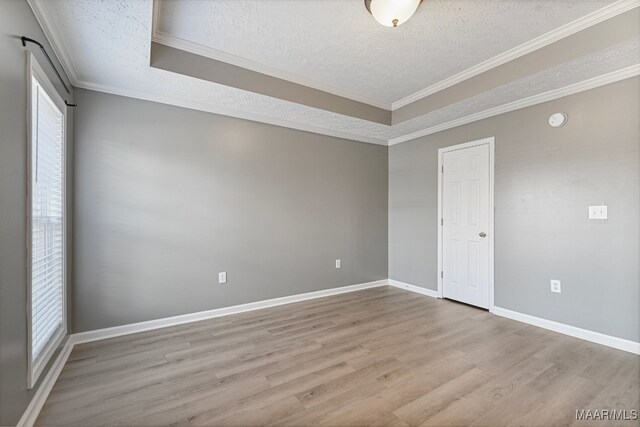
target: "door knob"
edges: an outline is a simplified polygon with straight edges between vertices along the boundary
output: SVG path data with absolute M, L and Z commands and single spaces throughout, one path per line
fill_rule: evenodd
M 483 238 L 486 237 L 486 233 L 485 232 L 481 232 L 480 231 L 479 236 Z

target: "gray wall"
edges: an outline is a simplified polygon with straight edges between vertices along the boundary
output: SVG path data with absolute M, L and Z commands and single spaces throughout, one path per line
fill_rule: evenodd
M 27 390 L 27 335 L 26 314 L 27 268 L 26 245 L 27 167 L 27 104 L 26 51 L 18 38 L 23 35 L 33 38 L 44 44 L 52 56 L 53 52 L 26 1 L 21 0 L 9 1 L 0 1 L 0 104 L 0 425 L 11 425 L 18 422 L 36 389 Z M 70 235 L 73 173 L 73 112 L 69 111 L 68 121 L 67 162 L 68 174 L 67 189 L 68 251 L 72 251 Z M 31 46 L 37 59 L 62 96 L 71 101 L 37 48 Z M 71 257 L 68 257 L 67 271 L 71 271 Z M 40 377 L 40 383 L 46 374 L 46 370 Z
M 388 168 L 387 147 L 355 142 L 150 102 L 77 89 L 76 146 L 75 244 L 76 250 L 74 332 L 90 330 L 387 278 Z M 226 270 L 229 283 L 219 286 L 216 273 Z M 342 269 L 335 269 L 335 259 L 342 259 Z
M 391 279 L 435 290 L 437 285 L 437 152 L 439 148 L 491 136 L 496 137 L 495 195 L 495 304 L 500 307 L 635 341 L 640 341 L 640 165 L 639 78 L 633 78 L 546 103 L 494 117 L 390 147 L 389 152 L 389 267 Z M 604 221 L 587 220 L 587 205 L 608 204 L 609 219 Z M 568 124 L 558 130 L 547 125 L 549 115 L 560 110 L 569 114 Z M 549 279 L 562 280 L 562 294 L 552 294 L 549 289 Z

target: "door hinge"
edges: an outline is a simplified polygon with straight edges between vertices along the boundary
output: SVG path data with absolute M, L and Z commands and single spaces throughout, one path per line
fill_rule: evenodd
M 441 278 L 443 278 L 443 271 L 441 271 Z
M 444 172 L 444 167 L 442 164 L 441 171 L 443 174 Z
M 443 225 L 443 218 L 441 218 L 441 225 Z

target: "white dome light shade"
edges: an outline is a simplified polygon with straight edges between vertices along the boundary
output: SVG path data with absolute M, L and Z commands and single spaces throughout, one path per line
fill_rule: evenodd
M 370 11 L 374 18 L 381 24 L 388 27 L 396 27 L 401 25 L 412 17 L 422 0 L 371 0 L 370 7 Z

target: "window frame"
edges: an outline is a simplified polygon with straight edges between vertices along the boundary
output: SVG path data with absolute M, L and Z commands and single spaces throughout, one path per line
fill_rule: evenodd
M 27 56 L 27 171 L 27 219 L 26 223 L 27 273 L 27 296 L 26 300 L 27 324 L 27 389 L 33 388 L 47 365 L 67 334 L 67 223 L 66 200 L 66 187 L 67 169 L 66 165 L 67 149 L 67 108 L 64 101 L 33 55 L 28 51 Z M 33 191 L 32 186 L 33 173 L 32 169 L 33 153 L 33 117 L 32 92 L 33 84 L 32 79 L 36 79 L 39 84 L 63 115 L 62 144 L 62 285 L 62 325 L 54 334 L 35 360 L 33 359 L 32 344 L 33 333 L 32 314 L 32 200 Z

